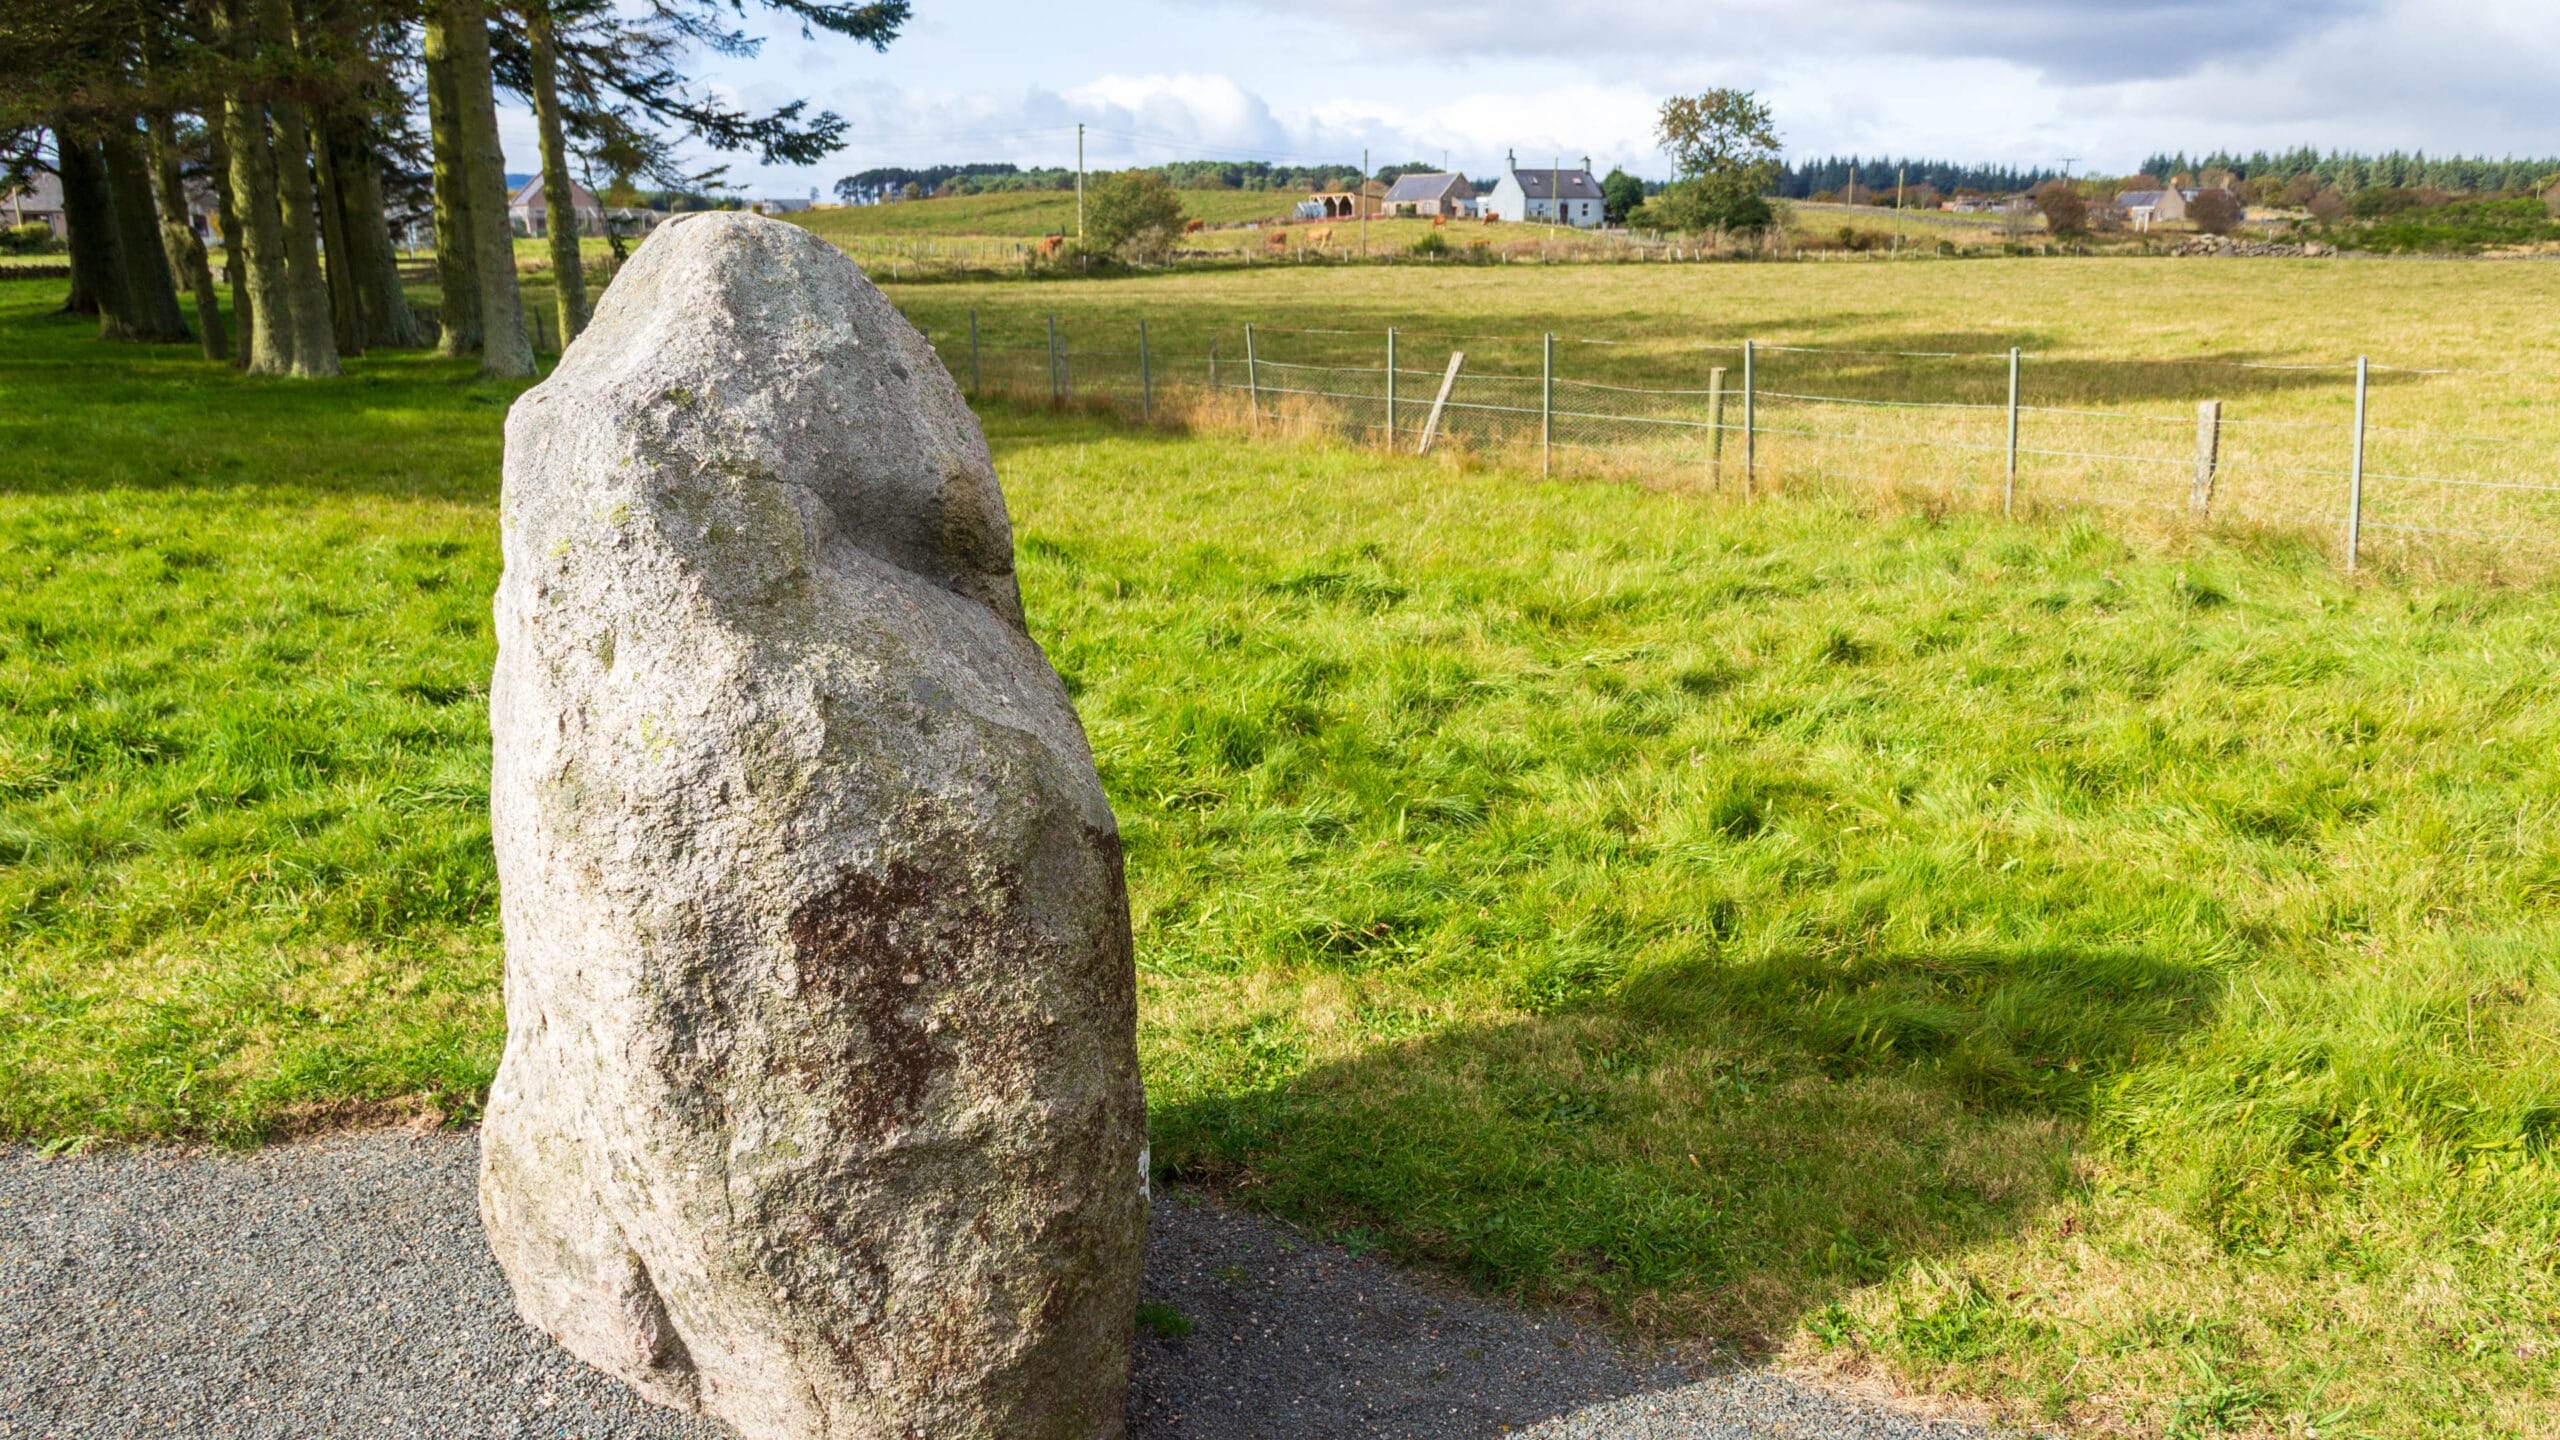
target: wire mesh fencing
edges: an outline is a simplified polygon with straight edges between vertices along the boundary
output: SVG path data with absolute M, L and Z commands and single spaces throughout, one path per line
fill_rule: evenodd
M 1813 480 L 1935 492 L 2008 511 L 2086 506 L 2319 531 L 2351 569 L 2384 544 L 2560 550 L 2560 375 L 2508 371 L 2393 368 L 2359 360 L 2331 365 L 2095 358 L 2025 352 L 1894 351 L 1734 342 L 1671 343 L 1546 335 L 1478 335 L 1183 324 L 1174 346 L 1146 321 L 982 325 L 973 312 L 966 333 L 933 336 L 947 369 L 970 392 L 1111 410 L 1148 423 L 1233 426 L 1272 438 L 1319 436 L 1411 453 L 1457 452 L 1556 474 L 1633 474 L 1752 494 Z

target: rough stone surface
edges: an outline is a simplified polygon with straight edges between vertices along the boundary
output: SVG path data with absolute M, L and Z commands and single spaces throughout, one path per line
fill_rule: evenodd
M 1131 953 L 1117 829 L 1065 690 L 1024 628 L 1003 501 L 977 423 L 925 343 L 841 253 L 800 228 L 741 214 L 679 218 L 643 245 L 553 376 L 518 400 L 507 423 L 492 809 L 505 933 L 508 1039 L 483 1132 L 482 1216 L 524 1318 L 654 1401 L 720 1417 L 751 1440 L 1108 1440 L 1121 1434 L 1146 1204 Z

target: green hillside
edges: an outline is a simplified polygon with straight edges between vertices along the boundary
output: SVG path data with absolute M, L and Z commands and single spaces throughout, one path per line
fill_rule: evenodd
M 789 217 L 833 241 L 870 236 L 912 237 L 974 236 L 1023 238 L 1073 232 L 1076 224 L 1076 196 L 1071 192 L 1038 191 L 998 193 L 811 211 Z M 1286 215 L 1300 197 L 1293 192 L 1202 190 L 1181 192 L 1186 214 L 1215 224 L 1268 219 Z

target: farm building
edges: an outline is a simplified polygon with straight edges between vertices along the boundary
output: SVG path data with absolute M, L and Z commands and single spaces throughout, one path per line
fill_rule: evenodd
M 1476 192 L 1463 174 L 1436 172 L 1405 175 L 1398 179 L 1383 199 L 1384 212 L 1391 215 L 1455 219 L 1470 215 Z
M 1519 222 L 1559 223 L 1581 228 L 1597 228 L 1604 223 L 1602 190 L 1591 172 L 1588 156 L 1580 169 L 1555 168 L 1520 170 L 1514 152 L 1507 160 L 1505 172 L 1479 207 L 1488 218 Z
M 1318 192 L 1310 195 L 1296 207 L 1296 217 L 1307 219 L 1355 218 L 1383 215 L 1387 187 L 1376 181 L 1367 181 L 1356 191 Z
M 548 208 L 541 178 L 537 175 L 509 198 L 509 220 L 516 233 L 530 237 L 547 236 Z M 595 195 L 572 180 L 571 185 L 571 206 L 582 234 L 603 234 L 603 208 Z

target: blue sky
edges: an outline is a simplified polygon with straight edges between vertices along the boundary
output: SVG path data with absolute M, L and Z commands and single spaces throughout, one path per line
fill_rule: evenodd
M 751 194 L 800 194 L 871 166 L 977 160 L 1072 164 L 1076 122 L 1088 124 L 1087 161 L 1098 168 L 1190 157 L 1357 163 L 1364 145 L 1376 164 L 1418 159 L 1488 174 L 1515 148 L 1525 164 L 1580 159 L 1659 174 L 1648 125 L 1660 96 L 1721 84 L 1753 88 L 1771 101 L 1790 154 L 1894 153 L 2123 171 L 2157 148 L 2314 146 L 2560 155 L 2560 0 L 1535 0 L 1222 0 L 1184 5 L 1151 0 L 916 0 L 916 19 L 886 54 L 766 23 L 767 46 L 755 60 L 701 60 L 700 77 L 750 106 L 805 97 L 854 121 L 849 148 L 816 168 L 764 168 L 735 156 L 731 174 Z M 529 117 L 506 117 L 510 169 L 532 169 Z

